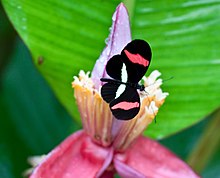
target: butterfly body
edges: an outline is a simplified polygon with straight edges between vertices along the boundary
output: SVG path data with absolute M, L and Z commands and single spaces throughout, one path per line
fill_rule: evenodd
M 101 78 L 100 80 L 103 82 L 107 82 L 113 84 L 122 84 L 135 88 L 141 90 L 139 91 L 144 91 L 145 87 L 144 85 L 139 85 L 141 84 L 137 83 L 123 82 L 119 80 L 117 80 L 106 78 Z
M 127 120 L 131 119 L 137 115 L 140 109 L 140 98 L 137 90 L 144 91 L 144 85 L 139 84 L 139 82 L 146 72 L 150 63 L 151 59 L 151 50 L 149 44 L 143 40 L 134 40 L 127 44 L 120 54 L 114 56 L 107 62 L 106 69 L 107 74 L 112 78 L 101 78 L 100 80 L 105 83 L 101 89 L 101 94 L 104 100 L 108 103 L 111 110 L 116 119 L 123 120 Z

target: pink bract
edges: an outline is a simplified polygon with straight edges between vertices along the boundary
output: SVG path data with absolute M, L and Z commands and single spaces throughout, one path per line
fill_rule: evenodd
M 92 76 L 91 77 L 95 85 L 95 88 L 98 89 L 101 85 L 100 78 L 107 77 L 107 75 L 105 71 L 105 67 L 108 60 L 113 56 L 120 53 L 123 48 L 131 41 L 131 36 L 129 18 L 127 10 L 123 3 L 121 3 L 116 9 L 115 13 L 113 14 L 112 21 L 112 25 L 110 34 L 107 40 L 107 45 L 100 56 L 98 60 L 97 60 L 92 72 Z
M 189 167 L 189 166 L 164 147 L 155 141 L 141 136 L 136 141 L 126 152 L 120 153 L 114 152 L 112 147 L 102 147 L 92 142 L 89 136 L 83 131 L 78 131 L 67 138 L 56 148 L 50 153 L 46 157 L 40 165 L 35 169 L 30 178 L 71 178 L 75 177 L 80 178 L 93 178 L 98 177 L 113 178 L 114 173 L 117 171 L 122 178 L 143 178 L 147 177 L 154 178 L 199 178 Z

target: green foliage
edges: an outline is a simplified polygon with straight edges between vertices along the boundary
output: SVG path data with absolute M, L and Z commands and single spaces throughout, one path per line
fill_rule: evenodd
M 75 130 L 80 127 L 72 121 L 70 117 L 56 99 L 47 85 L 35 68 L 31 62 L 31 57 L 27 49 L 20 40 L 16 40 L 15 49 L 11 58 L 11 60 L 4 73 L 0 88 L 0 178 L 9 178 L 13 175 L 16 177 L 21 177 L 22 172 L 28 167 L 27 162 L 27 158 L 32 155 L 41 154 L 45 154 L 58 144 L 69 134 L 70 134 L 72 129 Z
M 220 12 L 219 14 L 220 3 L 216 1 L 181 1 L 175 3 L 155 1 L 135 1 L 129 5 L 129 10 L 132 14 L 131 21 L 133 38 L 141 38 L 149 41 L 153 49 L 153 62 L 150 70 L 157 69 L 162 72 L 164 79 L 174 76 L 174 79 L 167 81 L 164 85 L 164 90 L 171 94 L 162 108 L 157 118 L 158 123 L 150 126 L 146 133 L 152 137 L 161 138 L 191 125 L 195 123 L 218 107 L 220 103 L 220 95 L 218 94 L 220 87 L 220 80 L 218 79 L 220 74 L 219 47 L 220 36 L 218 35 L 220 28 Z M 111 24 L 111 17 L 119 1 L 103 1 L 99 0 L 89 1 L 70 1 L 46 0 L 48 1 L 3 0 L 4 7 L 8 15 L 15 27 L 30 50 L 35 64 L 49 83 L 61 102 L 74 118 L 79 120 L 76 107 L 72 96 L 73 94 L 71 87 L 72 76 L 77 74 L 80 69 L 91 71 L 95 62 L 105 45 L 104 42 L 109 32 L 109 28 Z

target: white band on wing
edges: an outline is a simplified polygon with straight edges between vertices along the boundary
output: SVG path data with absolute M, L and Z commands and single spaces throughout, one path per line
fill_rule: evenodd
M 116 94 L 115 99 L 119 97 L 125 90 L 126 86 L 125 84 L 121 84 L 118 88 L 116 92 Z

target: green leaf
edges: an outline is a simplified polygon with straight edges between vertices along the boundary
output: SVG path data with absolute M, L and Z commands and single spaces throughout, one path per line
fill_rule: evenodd
M 1 78 L 2 72 L 4 68 L 9 61 L 7 59 L 9 55 L 10 57 L 11 52 L 15 37 L 15 31 L 12 27 L 12 26 L 8 20 L 7 21 L 6 15 L 4 11 L 1 2 L 0 4 L 0 39 L 0 80 Z
M 170 93 L 170 95 L 161 109 L 157 118 L 157 124 L 151 124 L 149 128 L 146 132 L 149 136 L 160 138 L 168 135 L 194 124 L 217 108 L 220 103 L 220 95 L 218 94 L 220 89 L 220 62 L 219 58 L 220 54 L 219 48 L 220 36 L 218 35 L 220 30 L 220 15 L 219 11 L 220 5 L 219 1 L 192 1 L 188 0 L 175 2 L 149 1 L 138 0 L 134 1 L 125 1 L 129 6 L 129 10 L 132 15 L 131 20 L 133 38 L 139 38 L 147 40 L 151 44 L 153 51 L 153 58 L 152 65 L 150 70 L 157 69 L 161 71 L 164 79 L 175 77 L 164 83 L 164 90 Z M 49 83 L 57 96 L 73 117 L 79 119 L 78 113 L 73 96 L 73 91 L 71 87 L 72 76 L 77 74 L 80 69 L 91 71 L 95 62 L 105 45 L 104 41 L 108 35 L 111 22 L 111 17 L 119 1 L 107 1 L 99 0 L 87 1 L 49 0 L 45 1 L 3 0 L 3 4 L 8 15 L 17 30 L 31 51 L 35 64 Z
M 164 83 L 163 89 L 170 94 L 159 112 L 157 120 L 157 124 L 151 124 L 146 133 L 157 137 L 161 137 L 184 128 L 199 121 L 220 106 L 220 82 L 219 78 L 220 74 L 220 52 L 219 48 L 220 38 L 218 34 L 220 30 L 220 1 L 189 1 L 178 1 L 178 3 L 152 1 L 148 3 L 141 1 L 137 1 L 132 23 L 133 29 L 133 38 L 144 38 L 149 41 L 153 49 L 153 58 L 151 70 L 158 69 L 162 72 L 164 80 L 172 77 L 174 78 Z
M 220 161 L 220 147 L 219 145 L 218 150 L 209 161 L 209 163 L 206 169 L 202 172 L 203 178 L 217 178 L 219 177 Z
M 219 137 L 216 133 L 218 129 L 214 129 L 213 126 L 216 128 L 220 124 L 216 124 L 220 119 L 219 117 L 216 117 L 219 110 L 213 114 L 209 117 L 204 119 L 197 124 L 167 138 L 160 140 L 160 144 L 161 143 L 171 150 L 181 158 L 187 162 L 193 170 L 200 174 L 204 178 L 215 178 L 219 177 L 220 159 L 220 150 Z M 198 165 L 202 166 L 198 171 Z M 198 157 L 195 159 L 192 157 Z M 208 147 L 207 145 L 208 142 Z
M 12 168 L 10 160 L 8 155 L 9 155 L 8 151 L 1 143 L 0 148 L 0 177 L 3 178 L 10 178 L 14 177 L 12 175 Z
M 57 95 L 60 100 L 72 115 L 79 119 L 78 110 L 77 110 L 73 96 L 73 91 L 71 84 L 74 75 L 78 75 L 79 69 L 89 70 L 91 71 L 96 59 L 97 59 L 104 45 L 104 39 L 107 38 L 108 32 L 108 28 L 111 24 L 111 16 L 117 4 L 117 3 L 112 4 L 106 1 L 101 2 L 97 5 L 97 1 L 84 1 L 83 3 L 78 1 L 73 2 L 67 1 L 38 1 L 33 2 L 21 1 L 3 1 L 3 4 L 17 30 L 31 51 L 35 64 L 45 77 Z
M 31 166 L 27 164 L 27 158 L 30 156 L 40 154 L 46 154 L 72 132 L 70 130 L 77 130 L 79 127 L 70 117 L 65 110 L 56 99 L 50 89 L 42 78 L 42 77 L 31 62 L 31 57 L 26 47 L 21 41 L 17 39 L 15 44 L 15 49 L 10 51 L 12 55 L 10 62 L 5 70 L 2 81 L 0 81 L 0 158 L 0 177 L 5 178 L 20 177 L 25 170 Z

